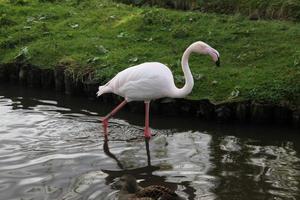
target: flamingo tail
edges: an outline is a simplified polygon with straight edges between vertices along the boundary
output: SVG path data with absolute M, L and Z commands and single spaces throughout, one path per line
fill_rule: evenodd
M 105 86 L 99 86 L 98 91 L 96 94 L 97 94 L 97 97 L 101 96 L 102 94 L 111 92 L 111 88 L 107 85 L 103 85 Z

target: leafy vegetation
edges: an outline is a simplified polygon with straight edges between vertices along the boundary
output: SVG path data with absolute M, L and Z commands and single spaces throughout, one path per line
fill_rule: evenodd
M 188 10 L 200 10 L 204 12 L 211 12 L 227 14 L 241 14 L 257 19 L 257 18 L 280 19 L 286 19 L 300 21 L 300 0 L 117 0 L 117 1 L 129 4 L 138 5 L 156 5 L 158 6 L 172 8 Z
M 121 70 L 133 65 L 148 61 L 156 61 L 164 63 L 170 67 L 173 72 L 178 86 L 182 86 L 184 82 L 180 61 L 183 52 L 188 45 L 197 40 L 203 40 L 220 51 L 222 68 L 216 68 L 208 57 L 195 55 L 191 56 L 190 65 L 195 78 L 195 88 L 188 98 L 195 99 L 209 99 L 216 102 L 246 99 L 266 101 L 281 104 L 300 105 L 300 25 L 292 22 L 276 21 L 250 21 L 240 16 L 231 16 L 193 12 L 184 12 L 159 8 L 139 7 L 134 7 L 105 0 L 76 1 L 72 0 L 59 1 L 53 0 L 0 0 L 0 64 L 13 62 L 22 60 L 43 68 L 53 68 L 58 65 L 67 65 L 68 71 L 84 78 L 86 75 L 102 83 L 108 80 Z

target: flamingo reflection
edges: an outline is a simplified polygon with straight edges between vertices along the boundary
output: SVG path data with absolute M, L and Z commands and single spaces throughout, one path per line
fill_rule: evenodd
M 121 170 L 115 170 L 101 169 L 101 171 L 109 175 L 105 178 L 106 180 L 106 184 L 108 185 L 112 184 L 115 180 L 115 179 L 124 176 L 122 175 L 132 174 L 136 179 L 140 179 L 144 180 L 140 182 L 140 185 L 144 187 L 149 185 L 150 184 L 148 183 L 161 185 L 171 189 L 171 190 L 176 191 L 179 185 L 183 186 L 185 189 L 182 191 L 188 191 L 189 195 L 188 199 L 190 200 L 194 199 L 196 190 L 192 187 L 190 186 L 189 182 L 185 181 L 178 183 L 170 182 L 166 181 L 166 177 L 162 176 L 154 175 L 153 172 L 157 171 L 161 168 L 158 166 L 153 166 L 151 163 L 151 157 L 149 145 L 149 138 L 145 138 L 145 144 L 147 156 L 147 166 L 135 168 L 133 169 L 126 169 L 124 166 L 117 157 L 116 155 L 115 155 L 110 151 L 109 144 L 107 137 L 106 136 L 103 145 L 103 149 L 105 154 L 109 157 L 116 161 L 117 165 L 120 169 Z

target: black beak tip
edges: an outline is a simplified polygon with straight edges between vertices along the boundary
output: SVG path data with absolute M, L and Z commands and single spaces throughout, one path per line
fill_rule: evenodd
M 216 66 L 219 67 L 220 67 L 220 58 L 218 58 L 218 60 L 216 62 Z

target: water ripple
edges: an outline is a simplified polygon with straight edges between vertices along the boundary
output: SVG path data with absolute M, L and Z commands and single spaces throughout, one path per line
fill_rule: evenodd
M 15 199 L 54 200 L 60 199 L 71 200 L 81 199 L 98 200 L 116 200 L 119 192 L 110 186 L 116 179 L 124 174 L 131 173 L 135 175 L 141 185 L 162 184 L 174 190 L 182 196 L 190 200 L 195 199 L 207 200 L 218 199 L 226 200 L 230 199 L 300 199 L 299 192 L 300 169 L 299 142 L 299 134 L 288 138 L 272 135 L 272 138 L 259 133 L 259 129 L 252 130 L 242 129 L 219 128 L 214 125 L 205 126 L 197 120 L 183 119 L 178 124 L 178 119 L 153 117 L 153 127 L 152 131 L 155 136 L 150 141 L 148 149 L 143 137 L 143 116 L 126 113 L 125 119 L 134 119 L 129 122 L 121 119 L 113 118 L 109 125 L 109 143 L 104 143 L 98 112 L 92 111 L 100 107 L 97 103 L 94 107 L 81 100 L 72 99 L 69 106 L 65 106 L 65 99 L 51 99 L 27 96 L 21 97 L 19 93 L 12 96 L 0 96 L 0 199 L 11 200 Z M 70 105 L 75 101 L 74 107 Z

